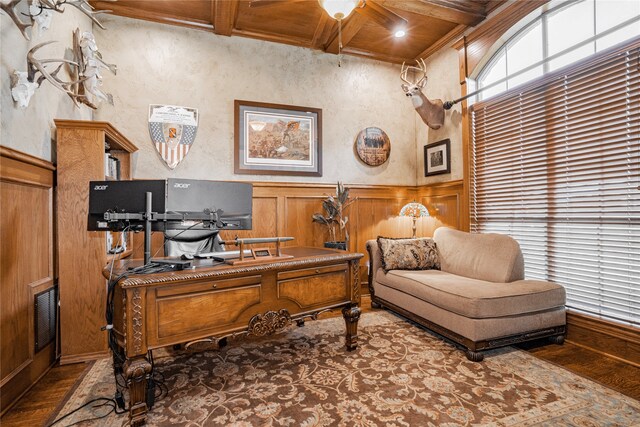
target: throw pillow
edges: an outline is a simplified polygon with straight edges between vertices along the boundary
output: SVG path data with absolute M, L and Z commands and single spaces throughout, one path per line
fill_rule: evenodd
M 382 257 L 382 267 L 385 273 L 392 269 L 411 270 L 426 270 L 431 269 L 440 270 L 440 264 L 436 244 L 431 238 L 419 238 L 413 239 L 403 238 L 399 239 L 379 237 L 378 236 L 377 241 Z

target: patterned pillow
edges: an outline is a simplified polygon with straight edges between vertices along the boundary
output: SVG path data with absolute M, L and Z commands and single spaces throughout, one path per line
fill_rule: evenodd
M 377 241 L 382 257 L 382 267 L 385 273 L 392 269 L 411 270 L 427 270 L 431 269 L 440 270 L 440 263 L 436 245 L 432 238 L 420 238 L 412 239 L 404 238 L 400 239 L 386 238 L 379 236 Z

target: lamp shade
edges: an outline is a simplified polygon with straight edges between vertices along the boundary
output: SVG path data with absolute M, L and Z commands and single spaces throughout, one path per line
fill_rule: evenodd
M 360 0 L 318 0 L 322 8 L 334 19 L 339 20 L 346 18 L 355 8 L 358 4 Z
M 414 201 L 405 205 L 401 208 L 400 215 L 401 216 L 414 217 L 412 218 L 426 217 L 430 216 L 428 211 L 426 207 L 419 203 Z

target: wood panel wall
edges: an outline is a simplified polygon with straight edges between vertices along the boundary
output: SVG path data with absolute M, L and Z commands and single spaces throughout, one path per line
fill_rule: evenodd
M 367 240 L 374 239 L 378 236 L 393 237 L 411 237 L 412 219 L 397 216 L 403 204 L 416 200 L 424 204 L 429 210 L 431 217 L 419 219 L 417 223 L 417 235 L 422 236 L 431 236 L 436 228 L 443 225 L 459 227 L 460 219 L 462 181 L 420 186 L 384 186 L 346 185 L 350 190 L 350 196 L 357 199 L 348 209 L 350 242 L 349 250 L 366 254 L 362 264 L 369 262 L 365 246 Z M 249 231 L 224 231 L 220 234 L 224 240 L 231 240 L 235 238 L 287 236 L 294 237 L 294 241 L 286 243 L 289 246 L 314 246 L 321 247 L 330 238 L 324 226 L 310 221 L 313 213 L 322 212 L 322 200 L 329 195 L 335 193 L 335 185 L 299 183 L 295 184 L 258 182 L 254 184 L 253 201 L 253 228 Z M 154 233 L 152 253 L 161 254 L 162 233 Z M 133 258 L 142 258 L 142 238 L 136 238 Z M 367 268 L 361 268 L 361 278 L 364 283 L 367 279 Z
M 0 254 L 0 310 L 2 321 L 0 325 L 1 360 L 0 369 L 0 411 L 3 415 L 54 363 L 56 356 L 56 345 L 55 340 L 35 354 L 34 321 L 34 295 L 53 287 L 55 274 L 54 251 L 54 222 L 53 187 L 55 167 L 50 163 L 5 147 L 0 147 Z

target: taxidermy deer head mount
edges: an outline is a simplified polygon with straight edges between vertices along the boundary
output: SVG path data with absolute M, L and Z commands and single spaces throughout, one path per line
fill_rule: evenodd
M 426 66 L 423 59 L 417 61 L 418 67 L 410 66 L 406 66 L 403 62 L 400 77 L 406 84 L 400 85 L 408 98 L 409 96 L 416 111 L 420 116 L 425 124 L 434 129 L 439 129 L 444 123 L 444 110 L 442 100 L 438 99 L 431 101 L 421 92 L 427 81 Z M 413 82 L 409 81 L 407 75 L 410 70 L 415 70 L 417 75 L 422 75 L 417 81 Z

